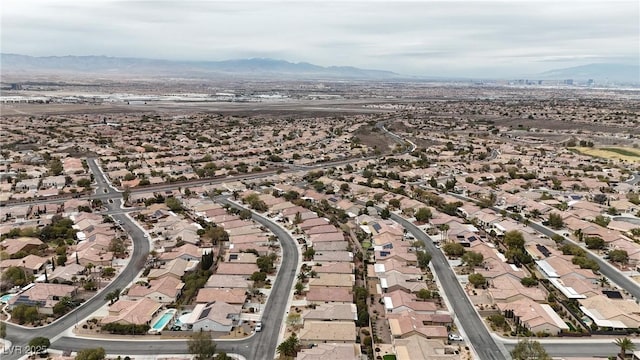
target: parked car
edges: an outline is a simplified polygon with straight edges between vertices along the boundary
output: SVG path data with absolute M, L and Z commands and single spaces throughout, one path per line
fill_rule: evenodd
M 452 341 L 463 341 L 463 339 L 460 335 L 451 333 L 448 336 L 449 340 Z
M 255 327 L 255 332 L 260 332 L 262 329 L 262 323 L 260 322 L 258 322 Z

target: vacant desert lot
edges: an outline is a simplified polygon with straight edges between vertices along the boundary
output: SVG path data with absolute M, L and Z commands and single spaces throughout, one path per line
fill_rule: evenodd
M 617 159 L 624 160 L 632 162 L 640 162 L 640 149 L 631 148 L 623 147 L 608 147 L 598 148 L 580 147 L 576 147 L 575 150 L 583 154 L 608 159 Z

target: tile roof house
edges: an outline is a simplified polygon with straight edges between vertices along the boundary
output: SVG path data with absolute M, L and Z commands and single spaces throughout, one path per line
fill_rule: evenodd
M 304 327 L 300 330 L 299 337 L 300 343 L 304 345 L 327 343 L 355 343 L 356 339 L 356 327 L 353 321 L 344 322 L 340 321 L 304 321 Z
M 44 244 L 42 241 L 37 238 L 29 237 L 19 237 L 17 238 L 8 238 L 0 242 L 0 247 L 1 251 L 5 252 L 9 255 L 13 255 L 21 251 L 26 252 L 37 249 Z
M 232 275 L 212 274 L 205 285 L 205 287 L 210 288 L 234 288 L 247 289 L 253 286 L 253 281 L 247 280 L 247 276 L 243 275 Z
M 355 282 L 355 275 L 351 274 L 329 273 L 319 273 L 317 277 L 311 278 L 309 280 L 309 287 L 345 287 L 350 289 L 354 286 Z
M 617 329 L 634 329 L 640 327 L 640 306 L 634 300 L 628 299 L 612 299 L 603 294 L 578 301 L 580 305 L 580 309 L 600 327 L 609 327 Z
M 397 360 L 410 360 L 419 359 L 442 360 L 459 360 L 462 358 L 457 345 L 448 347 L 442 339 L 427 339 L 419 335 L 412 335 L 401 339 L 394 339 L 394 345 Z
M 320 261 L 314 263 L 313 269 L 316 273 L 320 274 L 325 273 L 350 274 L 354 273 L 354 264 L 349 262 L 318 262 Z
M 301 317 L 306 321 L 307 320 L 334 321 L 353 321 L 357 320 L 357 308 L 355 304 L 327 303 L 329 304 L 321 304 L 316 306 L 315 308 L 304 310 Z
M 541 303 L 546 301 L 548 295 L 541 288 L 535 287 L 526 287 L 522 285 L 519 278 L 511 276 L 509 273 L 490 279 L 487 291 L 494 302 L 510 302 L 525 298 Z
M 193 310 L 186 319 L 181 318 L 182 326 L 182 330 L 201 331 L 209 331 L 228 332 L 232 330 L 233 326 L 237 325 L 239 320 L 242 307 L 239 305 L 233 305 L 218 301 L 207 303 L 197 304 Z
M 418 335 L 430 339 L 446 339 L 448 335 L 447 327 L 443 325 L 433 325 L 433 318 L 428 315 L 420 314 L 410 311 L 403 311 L 396 314 L 388 314 L 387 317 L 391 332 L 392 338 L 405 338 L 414 335 Z M 450 315 L 447 320 L 451 321 Z
M 254 262 L 253 264 L 249 263 L 235 263 L 223 262 L 218 264 L 217 268 L 216 273 L 222 275 L 242 275 L 249 276 L 253 274 L 254 272 L 258 272 L 259 270 L 258 266 Z
M 53 308 L 59 301 L 62 297 L 73 297 L 77 292 L 76 286 L 48 283 L 35 283 L 32 287 L 17 295 L 12 297 L 9 301 L 9 309 L 12 309 L 16 306 L 22 304 L 29 306 L 36 306 L 39 312 L 43 314 L 53 314 Z
M 23 258 L 19 259 L 8 259 L 0 261 L 0 269 L 6 269 L 9 267 L 17 267 L 23 270 L 28 274 L 33 275 L 43 270 L 45 265 L 49 260 L 48 258 L 44 258 L 39 256 L 30 254 Z
M 150 280 L 147 285 L 137 284 L 133 285 L 128 291 L 126 295 L 128 299 L 137 300 L 145 297 L 154 300 L 159 303 L 168 304 L 175 302 L 180 295 L 185 284 L 180 280 L 170 276 L 166 276 L 158 279 Z
M 164 264 L 159 268 L 155 268 L 151 270 L 147 276 L 151 280 L 160 278 L 168 276 L 172 277 L 176 279 L 181 279 L 184 274 L 194 268 L 197 263 L 192 262 L 185 260 L 181 258 L 176 258 Z
M 321 343 L 311 348 L 301 350 L 296 357 L 297 360 L 325 360 L 329 359 L 350 360 L 362 360 L 362 355 L 359 344 L 322 343 Z
M 136 324 L 138 325 L 149 324 L 153 318 L 158 312 L 162 305 L 154 300 L 147 298 L 143 298 L 137 301 L 131 300 L 126 300 L 121 298 L 121 299 L 117 301 L 108 307 L 108 315 L 100 320 L 102 324 L 116 323 L 121 324 Z
M 521 299 L 508 303 L 498 303 L 497 306 L 508 317 L 514 317 L 518 323 L 534 333 L 544 332 L 552 335 L 556 335 L 562 331 L 569 330 L 569 327 L 555 311 L 547 304 L 541 304 L 529 299 Z
M 244 304 L 247 297 L 246 290 L 241 288 L 208 288 L 206 287 L 199 290 L 195 302 L 198 303 L 207 303 L 215 301 L 220 301 L 229 304 L 241 305 Z
M 344 303 L 349 304 L 353 302 L 353 296 L 350 289 L 342 287 L 318 287 L 316 288 L 310 288 L 306 295 L 307 302 L 312 303 Z
M 386 313 L 388 314 L 401 312 L 407 310 L 411 310 L 418 313 L 436 313 L 437 307 L 435 303 L 428 301 L 418 301 L 415 295 L 400 290 L 396 290 L 386 294 L 383 298 Z

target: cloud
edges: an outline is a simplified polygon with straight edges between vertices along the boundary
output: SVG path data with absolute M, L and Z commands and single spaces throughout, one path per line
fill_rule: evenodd
M 579 65 L 592 61 L 640 60 L 639 5 L 637 1 L 483 1 L 342 1 L 338 2 L 306 1 L 116 1 L 9 0 L 3 3 L 2 22 L 2 51 L 32 55 L 102 55 L 191 60 L 219 60 L 249 57 L 270 57 L 327 65 L 347 65 L 390 70 L 405 74 L 488 75 L 530 73 L 547 70 L 556 62 Z

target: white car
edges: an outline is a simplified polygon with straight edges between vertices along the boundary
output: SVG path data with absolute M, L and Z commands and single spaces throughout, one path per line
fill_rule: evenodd
M 460 335 L 454 334 L 449 334 L 448 337 L 450 341 L 463 341 L 463 339 Z
M 260 332 L 262 329 L 262 323 L 260 322 L 258 322 L 255 327 L 255 332 Z

